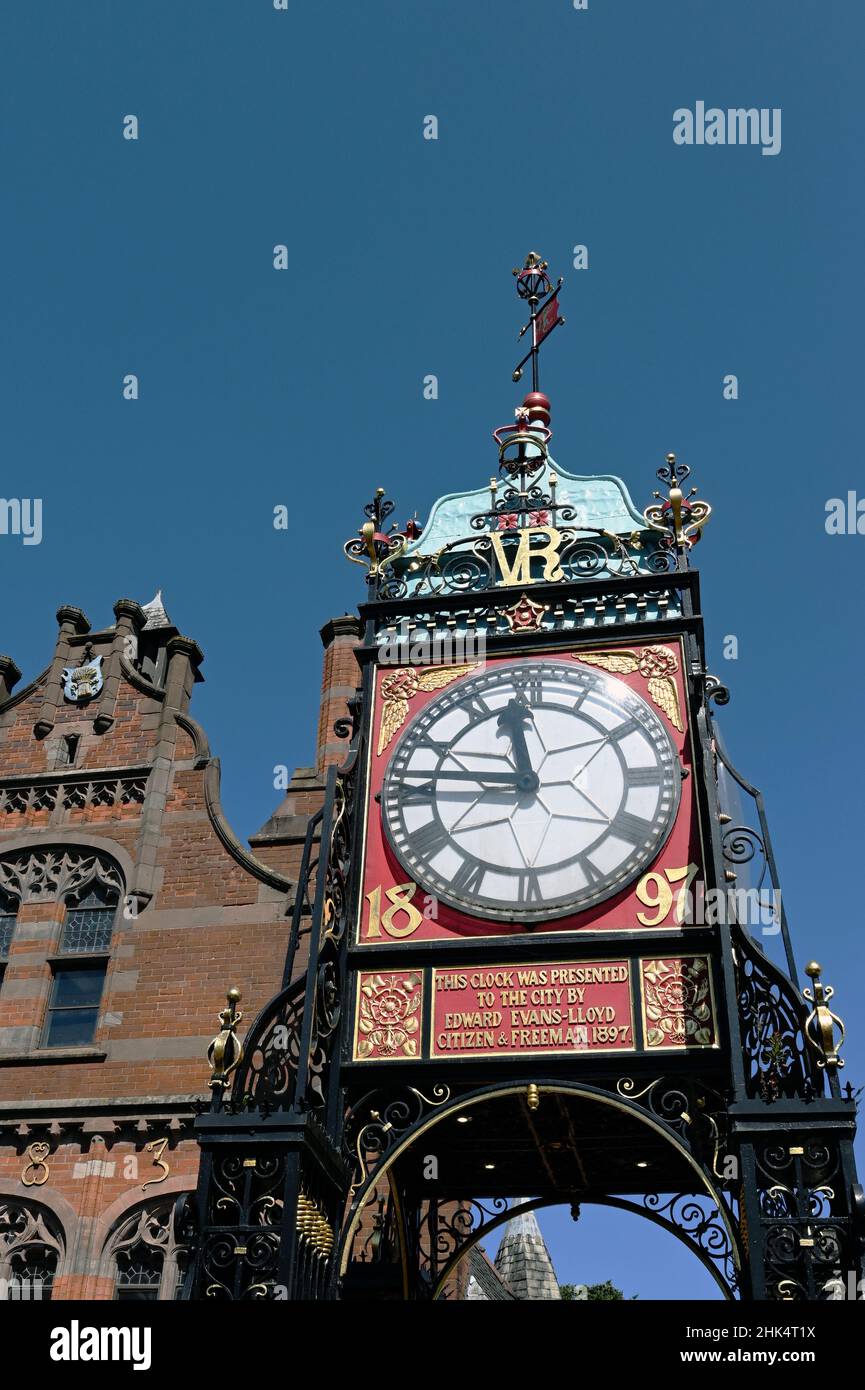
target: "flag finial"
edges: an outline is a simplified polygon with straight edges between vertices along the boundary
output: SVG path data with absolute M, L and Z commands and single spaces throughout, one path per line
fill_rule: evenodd
M 534 393 L 539 391 L 538 357 L 540 344 L 554 328 L 566 321 L 559 314 L 558 297 L 563 281 L 560 276 L 554 288 L 548 273 L 548 264 L 537 252 L 531 251 L 527 257 L 524 266 L 513 270 L 518 296 L 529 304 L 530 320 L 520 331 L 520 338 L 531 329 L 532 347 L 514 370 L 512 378 L 516 383 L 521 379 L 523 366 L 531 359 L 532 365 L 532 384 Z

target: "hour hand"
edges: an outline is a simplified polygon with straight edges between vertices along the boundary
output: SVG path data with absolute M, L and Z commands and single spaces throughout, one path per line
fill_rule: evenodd
M 519 700 L 512 698 L 500 713 L 498 719 L 498 733 L 506 733 L 510 738 L 512 751 L 518 776 L 517 784 L 520 790 L 537 790 L 540 781 L 533 769 L 525 735 L 525 726 L 533 721 L 531 711 Z

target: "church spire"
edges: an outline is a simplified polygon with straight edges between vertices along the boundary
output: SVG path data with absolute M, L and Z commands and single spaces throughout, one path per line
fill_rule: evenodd
M 530 1301 L 561 1300 L 561 1293 L 553 1264 L 534 1211 L 517 1214 L 505 1226 L 502 1241 L 495 1259 L 495 1268 L 516 1299 Z

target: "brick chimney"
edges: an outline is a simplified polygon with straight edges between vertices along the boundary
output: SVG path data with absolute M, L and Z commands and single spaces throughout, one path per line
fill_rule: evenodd
M 328 766 L 343 759 L 346 751 L 346 740 L 337 738 L 333 730 L 334 722 L 348 715 L 348 701 L 354 696 L 358 682 L 358 666 L 354 654 L 354 648 L 361 636 L 361 621 L 355 616 L 346 614 L 329 620 L 319 632 L 325 649 L 316 752 L 316 771 L 322 778 Z

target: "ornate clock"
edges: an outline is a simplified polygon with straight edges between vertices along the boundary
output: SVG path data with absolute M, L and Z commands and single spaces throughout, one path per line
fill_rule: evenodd
M 381 800 L 383 825 L 391 849 L 408 876 L 438 900 L 475 917 L 531 923 L 566 916 L 603 902 L 635 879 L 663 846 L 676 819 L 682 775 L 678 755 L 662 720 L 640 695 L 612 676 L 569 660 L 548 660 L 498 663 L 445 689 L 408 724 L 387 766 Z

